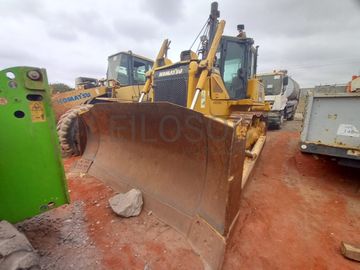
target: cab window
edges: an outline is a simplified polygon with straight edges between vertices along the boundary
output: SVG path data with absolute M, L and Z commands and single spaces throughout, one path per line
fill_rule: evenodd
M 229 94 L 230 99 L 236 99 L 243 98 L 244 95 L 246 95 L 245 86 L 246 88 L 246 82 L 245 75 L 242 73 L 246 72 L 246 67 L 244 67 L 245 55 L 245 47 L 238 43 L 234 42 L 228 41 L 226 46 L 224 62 L 223 67 L 223 78 L 224 82 Z
M 107 77 L 109 78 L 107 79 L 113 79 L 117 81 L 122 85 L 129 85 L 130 83 L 130 78 L 128 70 L 129 64 L 129 59 L 128 55 L 124 54 L 119 54 L 113 56 L 109 58 L 108 73 Z
M 135 57 L 133 61 L 133 78 L 134 84 L 144 84 L 146 80 L 146 75 L 145 77 L 146 72 L 150 70 L 151 66 L 149 63 L 143 60 L 139 59 Z

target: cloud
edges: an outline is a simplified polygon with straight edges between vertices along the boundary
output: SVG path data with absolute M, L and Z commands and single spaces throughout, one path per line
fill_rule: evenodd
M 23 51 L 18 49 L 8 48 L 6 52 L 4 51 L 0 51 L 0 59 L 4 61 L 5 60 L 10 60 L 16 58 L 20 58 L 25 60 L 25 61 L 37 59 L 36 55 Z
M 96 10 L 92 11 L 87 10 L 79 11 L 74 10 L 73 12 L 65 11 L 51 12 L 47 14 L 46 18 L 43 19 L 46 28 L 49 35 L 52 37 L 68 41 L 76 41 L 80 35 L 87 35 L 94 38 L 99 40 L 102 39 L 110 40 L 113 36 L 114 32 L 113 28 L 111 24 L 107 23 L 102 14 Z
M 145 12 L 150 12 L 154 17 L 156 19 L 163 23 L 169 24 L 173 24 L 178 22 L 183 18 L 184 14 L 184 9 L 185 9 L 183 0 L 169 0 L 165 1 L 161 0 L 151 0 L 153 1 L 144 0 L 142 5 L 142 10 Z
M 236 24 L 244 23 L 248 36 L 252 36 L 260 47 L 259 52 L 259 71 L 268 71 L 273 69 L 286 68 L 303 86 L 310 86 L 321 82 L 334 83 L 346 82 L 351 79 L 351 74 L 359 72 L 360 51 L 355 48 L 360 48 L 360 33 L 359 29 L 360 21 L 360 9 L 354 0 L 338 1 L 334 0 L 322 1 L 306 1 L 286 0 L 272 1 L 259 0 L 248 2 L 224 1 L 222 16 L 227 18 L 227 32 L 233 34 Z M 333 72 L 337 67 L 338 73 Z
M 169 56 L 176 62 L 182 50 L 188 49 L 209 15 L 211 1 L 203 0 L 196 1 L 188 0 L 175 1 L 109 0 L 105 4 L 96 0 L 78 1 L 65 0 L 59 1 L 33 0 L 0 0 L 0 32 L 1 36 L 0 49 L 0 68 L 17 65 L 36 65 L 47 68 L 50 80 L 72 84 L 76 76 L 103 77 L 106 71 L 107 56 L 117 52 L 131 50 L 135 53 L 154 58 L 164 37 L 172 40 Z M 272 1 L 264 0 L 243 1 L 223 0 L 219 4 L 221 18 L 226 20 L 225 35 L 237 35 L 236 25 L 243 23 L 248 36 L 254 37 L 256 45 L 260 45 L 259 54 L 259 71 L 268 71 L 273 69 L 286 68 L 302 86 L 311 86 L 318 83 L 336 83 L 349 81 L 352 74 L 359 73 L 360 59 L 360 4 L 360 0 L 329 0 L 325 2 L 320 0 L 309 1 L 283 0 Z
M 158 35 L 159 26 L 151 17 L 149 18 L 145 17 L 141 17 L 135 20 L 132 18 L 120 17 L 116 19 L 113 23 L 114 28 L 116 33 L 133 40 L 137 40 L 139 42 L 143 42 L 144 40 L 157 39 Z
M 66 25 L 59 23 L 60 24 L 52 25 L 51 28 L 47 26 L 47 32 L 49 36 L 49 37 L 65 41 L 70 42 L 76 42 L 78 38 L 77 36 L 78 32 L 77 32 L 73 29 L 67 27 Z
M 2 0 L 0 4 L 1 5 L 0 12 L 1 17 L 5 17 L 10 18 L 19 19 L 21 20 L 23 16 L 30 17 L 37 16 L 41 14 L 43 10 L 43 6 L 41 0 L 28 0 L 24 1 L 18 0 Z

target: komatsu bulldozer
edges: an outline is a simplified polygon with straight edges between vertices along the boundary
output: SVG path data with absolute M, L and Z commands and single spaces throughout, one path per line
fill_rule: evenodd
M 75 83 L 75 90 L 53 95 L 52 100 L 53 106 L 58 120 L 57 127 L 59 137 L 63 156 L 78 155 L 82 153 L 86 139 L 86 132 L 82 132 L 85 127 L 78 121 L 78 114 L 88 110 L 94 103 L 105 102 L 111 100 L 121 102 L 132 102 L 138 100 L 146 79 L 145 75 L 151 68 L 154 62 L 148 58 L 129 52 L 119 52 L 108 57 L 108 66 L 106 79 L 98 80 L 93 78 L 81 77 L 76 78 Z
M 239 213 L 241 193 L 258 158 L 266 138 L 266 113 L 270 108 L 264 101 L 264 87 L 256 77 L 257 51 L 253 39 L 246 36 L 243 25 L 238 26 L 239 34 L 235 36 L 222 36 L 226 21 L 219 21 L 218 3 L 214 2 L 211 6 L 211 12 L 205 28 L 206 35 L 202 36 L 197 53 L 190 50 L 182 51 L 179 62 L 173 63 L 165 56 L 169 42 L 165 40 L 151 71 L 147 73 L 147 80 L 138 103 L 126 103 L 96 104 L 88 111 L 81 115 L 87 126 L 87 143 L 84 154 L 75 167 L 75 171 L 90 174 L 104 181 L 118 191 L 127 191 L 132 188 L 139 188 L 143 193 L 146 208 L 186 236 L 195 251 L 203 258 L 205 266 L 209 269 L 221 269 L 227 239 Z M 150 94 L 150 101 L 145 101 Z

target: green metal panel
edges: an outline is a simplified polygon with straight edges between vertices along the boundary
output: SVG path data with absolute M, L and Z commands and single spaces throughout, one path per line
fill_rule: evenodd
M 65 177 L 56 130 L 54 116 L 51 106 L 50 93 L 45 70 L 31 67 L 15 67 L 0 71 L 0 220 L 5 219 L 11 222 L 17 222 L 34 216 L 52 208 L 65 204 L 69 202 Z

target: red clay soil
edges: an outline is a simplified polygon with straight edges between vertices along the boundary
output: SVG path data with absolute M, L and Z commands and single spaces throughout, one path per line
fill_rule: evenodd
M 241 213 L 228 244 L 223 269 L 360 269 L 360 263 L 345 259 L 340 253 L 340 242 L 344 241 L 360 245 L 360 170 L 338 166 L 335 162 L 311 155 L 300 154 L 297 146 L 299 139 L 298 132 L 282 131 L 269 132 L 269 137 L 252 179 L 243 194 L 241 205 Z
M 243 194 L 239 219 L 230 237 L 223 269 L 360 269 L 360 264 L 346 259 L 340 254 L 340 242 L 345 241 L 355 244 L 360 244 L 360 175 L 358 170 L 341 167 L 334 162 L 316 156 L 301 154 L 298 150 L 298 132 L 290 131 L 275 131 L 269 133 L 268 141 L 252 177 Z M 201 259 L 193 253 L 184 239 L 173 230 L 153 217 L 143 213 L 139 218 L 122 219 L 114 215 L 107 205 L 107 199 L 115 193 L 99 181 L 90 177 L 70 179 L 71 199 L 85 201 L 89 233 L 103 257 L 102 263 L 105 269 L 143 269 L 147 265 L 152 269 L 202 269 Z
M 89 177 L 70 180 L 69 185 L 71 192 L 72 201 L 80 200 L 85 202 L 85 211 L 88 221 L 88 236 L 93 239 L 98 250 L 102 256 L 102 263 L 105 269 L 143 269 L 147 266 L 150 269 L 202 269 L 202 263 L 198 256 L 192 251 L 186 240 L 173 229 L 145 211 L 143 211 L 139 217 L 133 218 L 121 218 L 115 215 L 108 205 L 108 199 L 115 194 L 111 188 L 107 187 L 95 178 Z
M 239 218 L 232 232 L 225 256 L 223 269 L 360 269 L 360 263 L 345 259 L 340 252 L 340 242 L 344 241 L 354 244 L 360 244 L 360 175 L 358 170 L 341 167 L 335 163 L 312 155 L 303 155 L 298 150 L 298 132 L 284 130 L 284 131 L 269 132 L 268 140 L 257 166 L 243 194 Z M 126 219 L 116 216 L 108 206 L 108 198 L 116 193 L 100 181 L 89 176 L 70 177 L 69 182 L 70 195 L 73 203 L 80 202 L 83 206 L 86 233 L 95 247 L 101 269 L 157 269 L 203 269 L 201 259 L 193 252 L 184 238 L 174 230 L 145 211 L 138 217 Z M 67 171 L 76 159 L 67 159 L 65 165 Z M 51 246 L 41 247 L 39 242 L 37 248 L 49 250 Z M 99 265 L 90 269 L 100 269 Z M 68 260 L 65 256 L 62 260 Z

